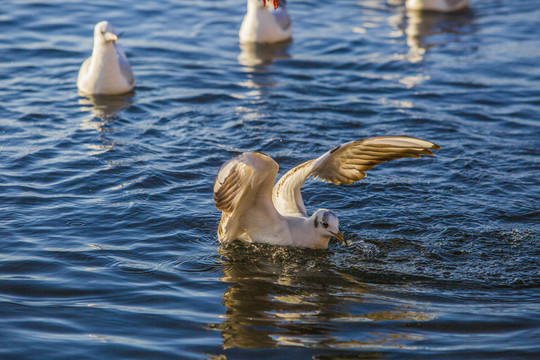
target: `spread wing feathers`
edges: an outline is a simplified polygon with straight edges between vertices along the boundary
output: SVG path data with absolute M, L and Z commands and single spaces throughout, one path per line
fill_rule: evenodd
M 271 193 L 278 169 L 277 163 L 265 154 L 250 152 L 239 155 L 223 164 L 218 173 L 214 183 L 214 198 L 216 207 L 223 212 L 218 231 L 218 240 L 225 243 L 235 240 L 243 234 L 248 222 L 255 217 L 261 218 L 272 216 L 271 211 L 275 212 L 271 198 Z
M 431 150 L 440 148 L 439 146 L 431 142 L 415 138 L 399 136 L 383 136 L 354 141 L 336 147 L 318 158 L 306 162 L 290 170 L 278 181 L 273 190 L 273 199 L 275 207 L 282 215 L 293 216 L 307 216 L 306 210 L 300 192 L 302 186 L 307 178 L 311 175 L 324 181 L 336 184 L 350 184 L 365 177 L 365 172 L 378 164 L 391 160 L 408 157 L 419 158 L 423 155 L 433 155 Z
M 302 216 L 307 217 L 307 212 L 300 191 L 302 186 L 305 181 L 313 172 L 313 165 L 317 158 L 303 163 L 290 170 L 282 176 L 278 182 L 274 187 L 272 193 L 272 199 L 275 207 L 280 214 L 284 216 Z

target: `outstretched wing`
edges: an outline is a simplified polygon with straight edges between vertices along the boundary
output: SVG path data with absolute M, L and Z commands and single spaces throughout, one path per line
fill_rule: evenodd
M 423 155 L 433 155 L 431 149 L 441 149 L 438 145 L 421 139 L 399 136 L 383 136 L 354 141 L 336 147 L 316 159 L 310 160 L 288 171 L 278 182 L 274 187 L 272 196 L 274 204 L 279 213 L 285 216 L 308 216 L 301 195 L 301 188 L 307 178 L 312 175 L 328 182 L 336 184 L 350 184 L 365 177 L 365 171 L 381 163 L 391 160 L 408 157 L 419 158 Z
M 271 219 L 279 215 L 272 204 L 271 193 L 278 169 L 277 163 L 265 154 L 253 152 L 246 152 L 224 163 L 218 173 L 214 183 L 214 194 L 215 206 L 222 211 L 222 215 L 218 231 L 218 240 L 225 243 L 235 240 L 243 234 L 246 228 L 257 226 L 257 222 Z

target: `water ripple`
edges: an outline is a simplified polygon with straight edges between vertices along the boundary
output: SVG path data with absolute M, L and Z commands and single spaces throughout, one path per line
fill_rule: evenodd
M 137 358 L 285 358 L 295 356 L 315 359 L 360 357 L 533 358 L 538 352 L 538 324 L 540 185 L 538 181 L 540 147 L 537 24 L 540 8 L 535 2 L 471 2 L 470 10 L 456 14 L 423 14 L 405 11 L 402 1 L 289 1 L 289 7 L 295 26 L 294 42 L 270 47 L 238 46 L 237 32 L 246 5 L 234 1 L 164 1 L 156 4 L 121 1 L 115 2 L 7 2 L 0 17 L 0 239 L 0 314 L 2 318 L 0 357 L 8 359 Z M 344 142 L 373 135 L 401 134 L 430 139 L 443 147 L 433 158 L 402 160 L 376 167 L 358 184 L 339 187 L 309 180 L 303 188 L 308 212 L 323 207 L 335 210 L 350 247 L 333 243 L 324 251 L 241 244 L 220 248 L 216 236 L 219 215 L 211 197 L 213 178 L 222 163 L 242 151 L 263 151 L 279 161 L 281 173 Z M 102 19 L 103 13 L 119 32 L 138 81 L 133 95 L 87 98 L 77 93 L 75 81 L 81 62 L 91 54 L 93 24 Z

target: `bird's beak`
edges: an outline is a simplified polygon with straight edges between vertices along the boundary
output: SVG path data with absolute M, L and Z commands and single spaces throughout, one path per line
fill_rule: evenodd
M 347 246 L 349 245 L 347 241 L 346 241 L 344 237 L 339 230 L 337 233 L 332 232 L 331 234 L 344 245 Z
M 113 33 L 109 32 L 106 32 L 104 35 L 105 40 L 108 41 L 114 41 L 118 40 L 118 36 Z
M 279 0 L 271 0 L 273 1 L 273 5 L 275 9 L 277 9 L 279 5 Z M 270 0 L 262 0 L 263 5 L 266 6 L 266 2 Z

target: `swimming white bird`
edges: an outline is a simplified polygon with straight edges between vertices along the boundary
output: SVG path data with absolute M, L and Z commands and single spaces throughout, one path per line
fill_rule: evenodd
M 365 172 L 380 163 L 399 158 L 412 157 L 419 158 L 423 155 L 434 155 L 429 149 L 441 149 L 438 145 L 421 139 L 399 136 L 383 136 L 354 141 L 336 147 L 317 158 L 303 163 L 290 170 L 274 185 L 279 165 L 267 155 L 255 152 L 246 152 L 224 163 L 218 173 L 214 183 L 214 198 L 216 207 L 222 211 L 218 232 L 218 240 L 225 245 L 236 239 L 252 242 L 312 248 L 326 248 L 331 236 L 348 245 L 339 229 L 339 221 L 334 213 L 323 208 L 308 216 L 301 194 L 301 187 L 310 175 L 335 184 L 350 184 L 365 177 Z
M 135 85 L 135 79 L 132 71 L 122 47 L 116 43 L 118 36 L 114 34 L 113 27 L 106 21 L 102 21 L 95 25 L 94 32 L 94 42 L 92 56 L 86 59 L 83 63 L 79 71 L 77 82 L 78 89 L 83 93 L 91 95 L 108 95 L 123 94 L 132 91 Z
M 424 10 L 428 11 L 451 12 L 458 11 L 463 9 L 468 6 L 469 0 L 406 0 L 406 8 L 410 10 Z
M 271 5 L 269 0 L 247 0 L 247 12 L 240 27 L 239 38 L 241 43 L 274 43 L 288 40 L 292 38 L 293 27 L 288 13 L 285 6 L 285 0 L 273 0 Z

